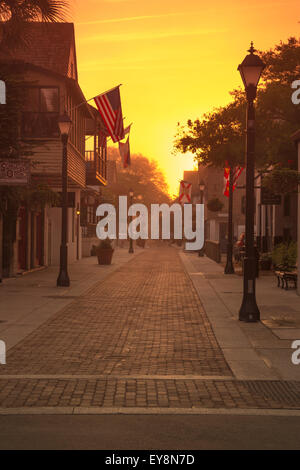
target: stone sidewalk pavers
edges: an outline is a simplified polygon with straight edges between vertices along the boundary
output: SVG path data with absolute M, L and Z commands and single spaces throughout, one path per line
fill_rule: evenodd
M 179 375 L 188 374 L 222 376 L 232 375 L 214 335 L 210 324 L 191 281 L 185 272 L 176 251 L 169 248 L 148 251 L 125 265 L 76 299 L 60 312 L 33 332 L 11 350 L 7 358 L 7 365 L 0 368 L 0 374 L 83 374 L 156 375 Z
M 300 410 L 300 382 L 275 380 L 272 375 L 251 380 L 244 376 L 242 381 L 232 366 L 232 348 L 226 348 L 226 341 L 230 344 L 230 337 L 219 340 L 206 313 L 201 302 L 201 296 L 213 307 L 213 299 L 209 297 L 209 293 L 196 289 L 181 260 L 177 249 L 165 248 L 147 250 L 110 274 L 85 292 L 80 294 L 60 311 L 37 328 L 10 350 L 7 357 L 7 365 L 0 368 L 0 412 L 32 410 L 81 410 L 162 409 L 229 409 Z M 251 344 L 246 347 L 241 343 L 236 351 L 255 362 L 257 358 Z
M 8 350 L 12 347 L 63 308 L 69 304 L 72 299 L 79 296 L 122 265 L 144 251 L 135 247 L 135 254 L 129 254 L 127 249 L 116 249 L 111 266 L 102 266 L 98 264 L 96 257 L 84 258 L 68 266 L 71 285 L 67 288 L 57 288 L 56 283 L 59 267 L 53 266 L 15 278 L 4 279 L 0 287 L 0 338 L 5 341 Z
M 300 380 L 300 365 L 294 365 L 291 360 L 292 352 L 292 339 L 300 339 L 298 335 L 297 322 L 300 317 L 300 299 L 293 290 L 285 291 L 276 287 L 277 283 L 274 275 L 260 275 L 256 283 L 256 291 L 257 303 L 261 312 L 261 322 L 255 323 L 247 323 L 238 321 L 238 314 L 242 299 L 243 291 L 243 277 L 235 275 L 224 275 L 224 268 L 208 258 L 199 258 L 194 254 L 181 252 L 180 255 L 199 295 L 225 357 L 229 364 L 235 376 L 240 379 L 269 379 Z M 274 328 L 273 323 L 276 318 L 288 319 L 291 321 L 284 321 L 281 329 Z
M 202 408 L 255 409 L 300 409 L 300 382 L 284 381 L 261 381 L 205 380 L 166 379 L 162 380 L 154 379 L 108 378 L 80 379 L 1 379 L 0 403 L 2 408 L 33 407 L 78 407 L 159 408 Z

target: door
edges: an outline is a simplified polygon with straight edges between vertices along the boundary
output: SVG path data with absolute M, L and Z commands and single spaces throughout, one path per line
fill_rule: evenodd
M 19 219 L 18 242 L 18 269 L 21 270 L 26 270 L 27 268 L 27 256 L 28 224 L 27 211 L 25 207 L 21 207 L 19 210 Z
M 43 215 L 41 212 L 36 215 L 36 259 L 35 261 L 37 266 L 42 266 L 43 264 L 43 239 L 44 241 L 43 232 L 44 229 L 43 224 Z
M 227 249 L 227 223 L 222 222 L 220 223 L 219 224 L 219 238 L 221 253 L 226 253 Z

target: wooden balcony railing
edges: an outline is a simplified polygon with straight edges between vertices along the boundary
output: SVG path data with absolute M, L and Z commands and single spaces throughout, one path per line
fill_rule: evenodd
M 106 185 L 107 179 L 107 169 L 105 157 L 98 152 L 90 151 L 85 151 L 86 169 L 86 185 Z

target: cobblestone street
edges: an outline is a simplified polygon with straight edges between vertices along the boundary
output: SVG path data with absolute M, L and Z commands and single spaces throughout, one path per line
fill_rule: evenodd
M 71 303 L 34 331 L 9 351 L 6 366 L 1 367 L 0 386 L 0 405 L 2 409 L 25 407 L 87 407 L 238 408 L 291 409 L 300 408 L 300 383 L 295 381 L 237 381 L 225 359 L 203 307 L 176 249 L 167 247 L 147 250 L 95 285 L 85 293 L 74 298 Z

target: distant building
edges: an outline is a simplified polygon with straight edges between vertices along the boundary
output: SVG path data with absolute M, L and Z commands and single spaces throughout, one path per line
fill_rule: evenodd
M 221 251 L 225 254 L 227 245 L 228 215 L 228 199 L 224 194 L 224 169 L 199 165 L 199 171 L 185 171 L 183 177 L 184 180 L 192 183 L 192 203 L 200 203 L 200 194 L 199 183 L 203 182 L 205 185 L 203 202 L 205 207 L 205 240 L 219 241 L 221 246 Z M 241 233 L 245 231 L 245 189 L 236 189 L 233 194 L 233 213 L 234 237 L 238 238 Z M 224 205 L 221 211 L 215 212 L 208 210 L 207 205 L 208 200 L 218 198 Z M 245 181 L 245 176 L 243 171 L 238 181 L 238 186 L 243 186 Z
M 300 295 L 300 280 L 299 282 L 300 276 L 300 224 L 300 193 L 298 189 L 297 202 L 297 219 L 296 217 L 297 225 L 297 248 L 298 246 L 297 255 L 298 276 L 297 291 L 298 295 Z M 300 167 L 300 128 L 292 137 L 295 142 L 297 146 L 297 156 L 298 170 Z
M 279 195 L 280 204 L 264 204 L 264 202 L 268 202 L 270 201 L 262 199 L 261 176 L 256 179 L 256 225 L 257 229 L 256 233 L 257 237 L 257 245 L 261 252 L 266 252 L 271 251 L 276 244 L 283 242 L 296 241 L 297 239 L 297 194 L 291 194 Z

